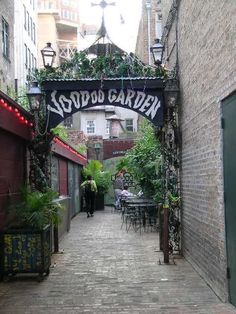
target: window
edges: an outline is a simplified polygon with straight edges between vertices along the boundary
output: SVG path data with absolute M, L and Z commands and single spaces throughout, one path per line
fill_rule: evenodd
M 111 123 L 108 119 L 106 122 L 106 131 L 105 132 L 106 134 L 110 134 L 110 127 Z
M 73 117 L 71 116 L 69 117 L 64 120 L 64 124 L 65 128 L 72 128 L 73 124 Z
M 30 34 L 30 20 L 29 13 L 27 10 L 27 29 L 29 36 Z
M 9 25 L 3 17 L 2 20 L 2 40 L 3 54 L 5 57 L 9 59 Z
M 27 20 L 26 9 L 25 5 L 23 5 L 24 11 L 24 25 L 25 31 L 27 28 Z
M 35 68 L 34 63 L 34 56 L 31 52 L 31 68 L 34 69 Z
M 162 36 L 162 15 L 161 13 L 157 13 L 156 16 L 156 38 L 161 38 Z
M 32 39 L 35 44 L 36 42 L 36 38 L 35 33 L 36 35 L 35 28 L 35 23 L 33 23 Z
M 93 120 L 87 120 L 87 125 L 86 130 L 87 128 L 87 134 L 94 134 L 95 132 L 95 121 Z
M 27 46 L 28 45 L 24 44 L 25 56 L 25 67 L 28 68 L 28 51 Z
M 29 47 L 28 49 L 28 65 L 29 71 L 31 68 L 31 53 Z
M 133 119 L 126 119 L 125 122 L 125 129 L 128 131 L 133 132 L 134 131 L 133 126 Z
M 30 33 L 31 39 L 33 42 L 33 22 L 31 16 L 30 18 Z

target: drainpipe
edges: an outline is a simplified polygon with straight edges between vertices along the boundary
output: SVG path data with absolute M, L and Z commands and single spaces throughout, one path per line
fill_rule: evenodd
M 150 27 L 151 11 L 151 0 L 147 0 L 146 3 L 147 15 L 147 19 L 148 35 L 148 64 L 151 65 L 151 56 L 150 52 L 151 42 L 151 36 Z

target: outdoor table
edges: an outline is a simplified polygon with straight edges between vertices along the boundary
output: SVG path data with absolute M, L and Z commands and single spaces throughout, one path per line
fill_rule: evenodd
M 122 226 L 125 221 L 126 225 L 126 229 L 127 233 L 129 229 L 132 224 L 133 226 L 135 231 L 137 231 L 137 222 L 141 234 L 141 228 L 144 227 L 145 229 L 147 219 L 151 219 L 151 214 L 150 210 L 156 208 L 157 206 L 158 205 L 151 200 L 149 199 L 139 199 L 135 198 L 137 199 L 126 199 L 125 201 L 124 208 Z M 128 222 L 129 220 L 129 224 L 128 226 Z

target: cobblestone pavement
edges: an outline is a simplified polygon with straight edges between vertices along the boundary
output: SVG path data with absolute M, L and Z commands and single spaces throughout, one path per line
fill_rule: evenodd
M 147 314 L 153 313 L 158 314 L 166 313 L 177 314 L 227 314 L 236 313 L 236 309 L 229 304 L 222 303 L 193 269 L 190 264 L 183 259 L 176 259 L 176 265 L 159 265 L 158 260 L 162 257 L 162 253 L 155 252 L 158 247 L 158 233 L 152 232 L 139 234 L 131 230 L 127 234 L 124 228 L 120 229 L 121 221 L 119 215 L 108 209 L 103 212 L 96 212 L 94 217 L 87 219 L 84 212 L 73 219 L 70 233 L 66 235 L 60 245 L 60 250 L 63 250 L 63 254 L 54 255 L 54 263 L 49 277 L 39 284 L 34 278 L 22 278 L 18 276 L 6 283 L 0 283 L 0 314 L 32 313 L 36 314 L 47 313 L 59 314 L 64 313 L 115 313 L 134 314 L 138 313 Z

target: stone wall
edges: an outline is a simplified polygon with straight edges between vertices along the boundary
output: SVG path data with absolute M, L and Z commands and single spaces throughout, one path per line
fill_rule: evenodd
M 13 92 L 14 84 L 14 1 L 5 0 L 1 0 L 0 3 L 1 20 L 0 23 L 1 44 L 0 53 L 0 90 L 1 90 L 8 93 Z M 3 56 L 2 44 L 2 18 L 8 23 L 9 27 L 9 58 L 7 58 Z
M 166 43 L 169 47 L 169 53 L 171 47 L 178 47 L 180 87 L 181 91 L 180 110 L 180 126 L 182 137 L 181 164 L 182 208 L 183 252 L 185 257 L 191 262 L 217 294 L 225 301 L 228 296 L 226 269 L 226 256 L 223 187 L 223 161 L 221 115 L 221 101 L 236 89 L 236 67 L 235 30 L 236 2 L 232 0 L 224 0 L 219 2 L 199 0 L 180 0 L 179 5 L 178 23 L 176 28 L 176 18 L 172 25 Z M 167 57 L 167 64 L 170 68 L 175 64 L 177 57 L 176 53 L 177 49 L 173 49 L 173 53 Z

